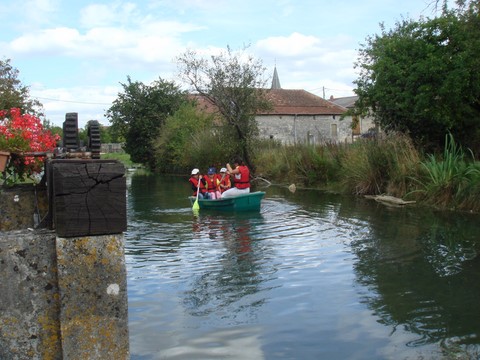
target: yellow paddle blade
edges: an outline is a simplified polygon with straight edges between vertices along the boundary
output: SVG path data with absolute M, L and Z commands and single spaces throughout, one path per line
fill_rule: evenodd
M 197 210 L 197 212 L 200 208 L 198 202 L 198 198 L 194 203 L 192 207 L 192 210 Z

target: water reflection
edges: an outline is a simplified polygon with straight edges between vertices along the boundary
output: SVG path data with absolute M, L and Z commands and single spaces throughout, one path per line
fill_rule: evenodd
M 189 188 L 184 179 L 171 177 L 133 177 L 129 186 L 127 248 L 130 338 L 133 359 L 249 358 L 254 359 L 362 359 L 479 357 L 480 351 L 480 309 L 477 304 L 480 297 L 480 237 L 478 215 L 445 213 L 414 207 L 398 208 L 385 206 L 373 201 L 315 191 L 298 191 L 292 195 L 286 188 L 270 187 L 260 213 L 251 214 L 193 213 L 187 198 Z
M 253 238 L 257 228 L 264 224 L 264 217 L 259 213 L 233 214 L 202 214 L 195 217 L 192 224 L 194 235 L 203 238 L 207 238 L 221 244 L 225 251 L 218 253 L 214 266 L 208 266 L 194 274 L 184 295 L 183 304 L 193 316 L 206 316 L 213 312 L 221 312 L 223 319 L 229 319 L 234 324 L 248 323 L 250 318 L 255 317 L 255 313 L 266 300 L 261 291 L 269 289 L 262 286 L 263 281 L 270 279 L 274 271 L 268 263 L 264 262 L 266 248 L 257 243 L 262 240 Z
M 467 214 L 460 216 L 450 213 L 440 213 L 425 209 L 387 209 L 383 207 L 367 211 L 355 211 L 357 217 L 362 218 L 368 213 L 369 233 L 361 238 L 353 240 L 350 245 L 358 259 L 354 265 L 359 283 L 367 287 L 371 291 L 362 300 L 380 319 L 381 323 L 391 327 L 393 334 L 399 327 L 418 336 L 414 339 L 405 344 L 412 347 L 441 342 L 447 354 L 460 348 L 474 357 L 478 355 L 480 312 L 477 304 L 480 297 L 480 289 L 478 283 L 480 264 L 479 229 L 471 224 L 475 224 L 475 218 Z M 472 349 L 468 344 L 476 344 Z

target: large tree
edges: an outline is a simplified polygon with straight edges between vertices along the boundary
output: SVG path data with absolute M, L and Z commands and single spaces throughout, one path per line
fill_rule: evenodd
M 36 99 L 31 99 L 29 91 L 29 87 L 23 84 L 18 78 L 19 70 L 12 66 L 9 58 L 4 60 L 0 60 L 0 110 L 4 110 L 14 108 L 20 108 L 22 113 L 26 113 L 40 117 L 44 117 L 43 105 Z
M 255 169 L 251 159 L 252 141 L 258 133 L 258 128 L 255 118 L 256 112 L 267 109 L 271 106 L 265 96 L 265 87 L 267 80 L 263 77 L 265 69 L 260 60 L 254 58 L 246 53 L 246 47 L 237 53 L 228 48 L 219 54 L 204 58 L 194 51 L 189 50 L 177 58 L 180 76 L 197 93 L 211 101 L 216 107 L 229 127 L 233 130 L 234 136 L 231 141 L 237 148 L 246 163 L 253 172 Z
M 119 93 L 117 98 L 111 107 L 107 110 L 106 115 L 112 125 L 111 131 L 117 136 L 125 139 L 125 150 L 130 155 L 133 162 L 144 164 L 155 170 L 156 163 L 153 145 L 153 141 L 158 135 L 167 117 L 175 112 L 183 103 L 187 101 L 187 96 L 174 82 L 170 82 L 162 79 L 155 81 L 150 85 L 146 85 L 139 81 L 132 82 L 130 77 L 127 77 L 127 83 L 123 84 L 123 93 Z
M 387 131 L 394 130 L 409 133 L 416 143 L 430 150 L 442 146 L 446 133 L 451 132 L 459 142 L 466 146 L 477 149 L 480 136 L 480 34 L 479 8 L 478 1 L 452 11 L 444 8 L 442 15 L 434 19 L 406 20 L 397 23 L 393 30 L 387 31 L 382 27 L 382 33 L 368 38 L 366 44 L 361 48 L 356 66 L 360 71 L 355 90 L 359 97 L 356 109 L 357 113 L 364 113 L 370 110 L 380 126 Z

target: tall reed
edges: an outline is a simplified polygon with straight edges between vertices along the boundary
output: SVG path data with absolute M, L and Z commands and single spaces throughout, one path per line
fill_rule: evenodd
M 411 177 L 416 175 L 420 162 L 420 158 L 419 154 L 408 137 L 400 134 L 394 134 L 378 140 L 360 139 L 349 148 L 341 162 L 342 168 L 342 183 L 345 191 L 358 195 L 363 195 L 367 194 L 374 195 L 386 193 L 390 195 L 402 197 L 413 187 Z
M 423 170 L 423 176 L 418 179 L 419 187 L 418 191 L 423 195 L 423 201 L 439 207 L 451 207 L 459 209 L 468 209 L 476 211 L 480 210 L 480 169 L 479 164 L 475 163 L 473 154 L 470 152 L 472 158 L 467 161 L 464 151 L 458 144 L 456 144 L 452 135 L 446 135 L 444 151 L 441 157 L 431 153 L 422 164 Z
M 261 146 L 257 148 L 257 155 L 256 160 L 257 170 L 257 174 L 274 179 L 278 182 L 283 183 L 295 183 L 304 187 L 324 187 L 328 185 L 333 181 L 337 181 L 339 172 L 338 155 L 339 150 L 334 146 L 315 146 L 307 144 L 287 145 L 267 141 Z

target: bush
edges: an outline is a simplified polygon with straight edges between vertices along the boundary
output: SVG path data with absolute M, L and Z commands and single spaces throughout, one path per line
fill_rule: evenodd
M 396 134 L 388 136 L 384 139 L 374 140 L 358 139 L 346 152 L 344 157 L 341 161 L 342 165 L 342 182 L 344 189 L 348 192 L 359 195 L 366 195 L 364 194 L 376 195 L 386 193 L 393 196 L 403 196 L 413 185 L 412 176 L 415 176 L 418 170 L 420 159 L 419 155 L 409 138 L 403 135 Z
M 424 202 L 441 207 L 452 207 L 460 209 L 480 210 L 480 167 L 478 163 L 475 163 L 473 154 L 471 154 L 471 161 L 467 161 L 463 150 L 455 142 L 452 135 L 450 134 L 446 136 L 445 147 L 442 156 L 437 156 L 433 154 L 429 155 L 426 160 L 422 162 L 423 174 L 418 179 L 419 188 L 417 191 L 422 194 Z

